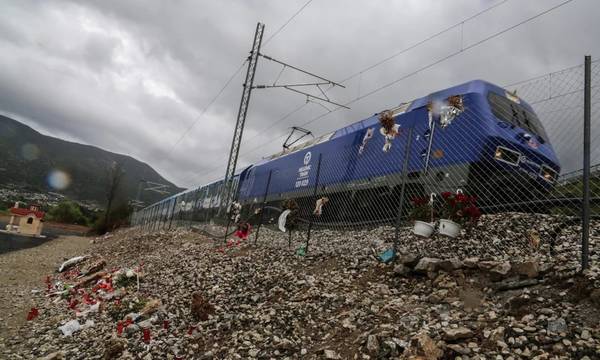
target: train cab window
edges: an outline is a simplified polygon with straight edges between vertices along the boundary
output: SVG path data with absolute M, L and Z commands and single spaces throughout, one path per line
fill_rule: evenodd
M 544 141 L 546 141 L 547 136 L 543 127 L 540 121 L 536 115 L 521 105 L 505 97 L 489 91 L 488 98 L 492 113 L 500 120 L 524 129 L 529 132 L 539 136 Z

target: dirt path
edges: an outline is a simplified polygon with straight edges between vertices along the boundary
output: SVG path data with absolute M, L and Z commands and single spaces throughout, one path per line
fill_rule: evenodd
M 13 335 L 16 329 L 26 321 L 26 316 L 32 304 L 32 290 L 37 289 L 43 291 L 45 276 L 50 274 L 56 270 L 58 264 L 66 258 L 85 254 L 91 246 L 90 242 L 91 238 L 72 236 L 63 236 L 36 247 L 12 252 L 0 255 L 0 338 L 8 338 Z

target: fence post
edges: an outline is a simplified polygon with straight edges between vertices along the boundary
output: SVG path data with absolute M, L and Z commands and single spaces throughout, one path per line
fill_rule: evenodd
M 394 244 L 393 249 L 396 254 L 399 241 L 399 230 L 402 214 L 402 209 L 404 205 L 404 201 L 406 189 L 407 173 L 411 150 L 412 140 L 413 136 L 414 124 L 409 130 L 408 135 L 408 139 L 405 148 L 405 154 L 403 163 L 402 174 L 402 181 L 401 188 L 399 205 L 397 215 L 395 226 L 395 231 Z
M 320 177 L 320 172 L 322 157 L 322 153 L 320 153 L 319 156 L 317 167 L 316 177 L 315 182 L 313 193 L 313 198 L 316 198 Z M 311 235 L 312 226 L 313 222 L 314 214 L 308 216 L 310 216 L 307 233 L 307 238 L 305 248 L 305 253 L 309 252 L 308 251 L 309 243 Z
M 583 158 L 583 198 L 582 221 L 582 249 L 581 260 L 582 270 L 589 268 L 589 237 L 590 215 L 590 159 L 591 115 L 591 56 L 585 55 L 584 78 L 584 107 Z
M 272 174 L 272 170 L 270 170 L 264 195 L 261 210 L 259 217 L 259 220 L 256 231 L 254 244 L 256 245 L 259 234 L 259 231 L 262 223 L 265 205 L 266 205 L 266 201 L 271 181 Z
M 166 203 L 162 203 L 158 208 L 157 210 L 157 214 L 154 231 L 159 231 L 161 228 L 161 223 L 163 220 L 163 214 L 164 208 Z
M 159 215 L 162 204 L 156 206 L 156 209 L 154 213 L 153 220 L 152 224 L 151 229 L 152 232 L 156 231 L 156 227 L 158 226 Z
M 168 230 L 172 229 L 171 228 L 172 222 L 174 215 L 174 211 L 177 204 L 177 200 L 175 197 L 173 200 L 173 207 L 171 209 L 169 224 Z M 180 211 L 181 213 L 181 210 Z

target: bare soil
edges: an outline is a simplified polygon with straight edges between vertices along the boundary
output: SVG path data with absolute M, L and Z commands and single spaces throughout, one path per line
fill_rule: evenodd
M 26 322 L 26 317 L 33 303 L 33 297 L 32 290 L 44 291 L 44 280 L 46 276 L 56 271 L 58 265 L 64 260 L 72 257 L 86 254 L 90 247 L 90 238 L 75 236 L 61 236 L 39 246 L 12 252 L 0 254 L 0 337 L 7 338 L 14 334 L 17 328 Z

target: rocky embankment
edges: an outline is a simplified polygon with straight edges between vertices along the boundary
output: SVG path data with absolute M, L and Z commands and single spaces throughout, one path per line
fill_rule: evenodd
M 591 253 L 593 268 L 583 273 L 577 270 L 580 228 L 559 218 L 539 215 L 505 214 L 484 217 L 479 225 L 456 239 L 419 239 L 410 234 L 410 228 L 401 232 L 398 258 L 391 264 L 381 264 L 374 255 L 391 246 L 393 229 L 384 227 L 359 231 L 314 230 L 308 254 L 301 256 L 296 251 L 299 242 L 288 248 L 288 236 L 263 227 L 257 247 L 252 241 L 226 246 L 184 229 L 145 235 L 132 228 L 95 241 L 91 256 L 64 272 L 51 274 L 34 295 L 36 306 L 29 314 L 31 319 L 15 336 L 0 340 L 0 358 L 92 359 L 132 358 L 153 359 L 269 359 L 273 358 L 380 359 L 594 359 L 600 357 L 600 295 L 596 252 Z M 600 229 L 600 224 L 594 222 L 592 235 Z M 592 248 L 597 244 L 592 236 Z

